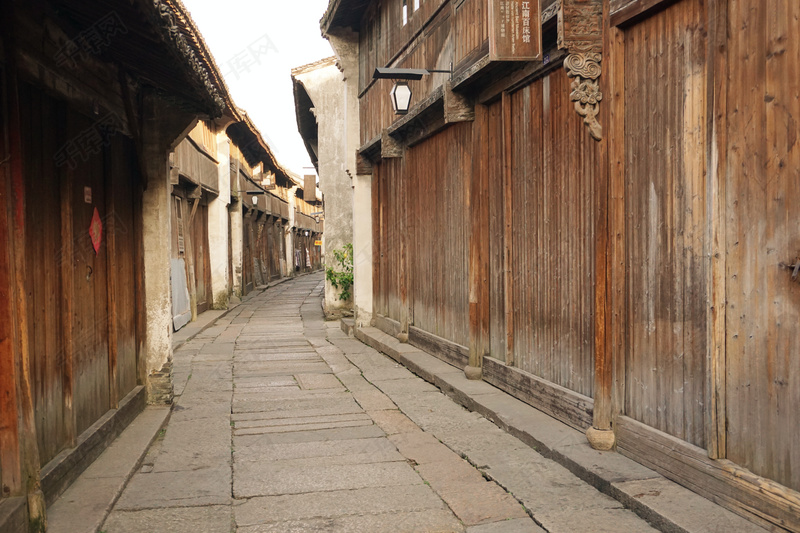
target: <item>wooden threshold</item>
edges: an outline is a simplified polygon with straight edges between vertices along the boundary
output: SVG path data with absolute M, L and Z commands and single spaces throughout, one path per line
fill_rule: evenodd
M 27 498 L 23 497 L 14 497 L 10 498 L 0 498 L 0 531 L 11 533 L 28 533 L 29 529 Z
M 760 477 L 728 460 L 722 459 L 710 459 L 706 450 L 655 429 L 625 416 L 618 416 L 615 422 L 618 452 L 658 472 L 667 478 L 680 484 L 716 503 L 770 530 L 800 532 L 800 493 L 765 478 Z
M 487 357 L 483 359 L 484 380 L 507 393 L 582 432 L 592 425 L 594 403 L 592 399 L 494 359 Z M 409 343 L 414 346 L 458 368 L 464 368 L 469 362 L 469 348 L 440 337 L 414 326 L 409 327 Z M 375 327 L 394 337 L 400 332 L 401 327 L 399 322 L 381 315 L 376 315 Z
M 146 406 L 145 390 L 143 386 L 136 386 L 124 399 L 120 400 L 119 408 L 110 410 L 79 436 L 75 447 L 64 450 L 43 467 L 41 471 L 41 484 L 47 504 L 51 505 L 77 478 L 116 438 L 138 415 Z
M 501 361 L 488 357 L 483 360 L 483 370 L 484 380 L 507 393 L 582 432 L 592 426 L 594 403 L 593 399 L 543 379 L 512 366 L 508 366 Z

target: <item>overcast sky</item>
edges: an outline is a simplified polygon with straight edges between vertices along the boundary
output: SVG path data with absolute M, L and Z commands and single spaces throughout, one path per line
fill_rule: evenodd
M 334 55 L 329 43 L 321 37 L 319 23 L 329 0 L 183 0 L 203 36 L 224 76 L 236 105 L 245 109 L 275 153 L 283 166 L 301 175 L 303 167 L 312 166 L 296 125 L 291 78 L 291 69 Z

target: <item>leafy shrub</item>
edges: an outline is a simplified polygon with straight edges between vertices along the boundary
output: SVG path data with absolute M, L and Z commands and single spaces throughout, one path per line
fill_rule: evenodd
M 336 270 L 332 267 L 326 267 L 326 279 L 337 289 L 341 290 L 339 299 L 345 301 L 349 300 L 352 296 L 351 291 L 353 283 L 353 247 L 352 242 L 344 245 L 343 249 L 338 249 L 333 252 L 335 260 L 340 266 L 342 270 Z

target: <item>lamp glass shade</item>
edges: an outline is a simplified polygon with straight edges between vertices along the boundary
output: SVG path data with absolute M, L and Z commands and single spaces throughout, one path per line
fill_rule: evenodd
M 408 113 L 412 95 L 412 91 L 406 82 L 402 81 L 396 82 L 391 91 L 391 98 L 394 111 L 396 115 L 404 115 Z

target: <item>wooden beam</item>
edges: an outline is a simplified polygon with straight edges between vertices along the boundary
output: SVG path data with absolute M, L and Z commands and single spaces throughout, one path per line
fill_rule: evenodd
M 385 159 L 390 158 L 400 158 L 403 156 L 405 148 L 400 142 L 390 135 L 386 129 L 384 129 L 381 138 L 381 158 Z
M 356 175 L 372 175 L 373 171 L 373 167 L 372 162 L 363 155 L 360 151 L 356 150 Z
M 452 86 L 452 81 L 447 81 L 444 86 L 443 100 L 444 104 L 444 120 L 446 124 L 462 122 L 470 122 L 475 120 L 475 107 L 473 102 L 463 94 L 454 92 Z

